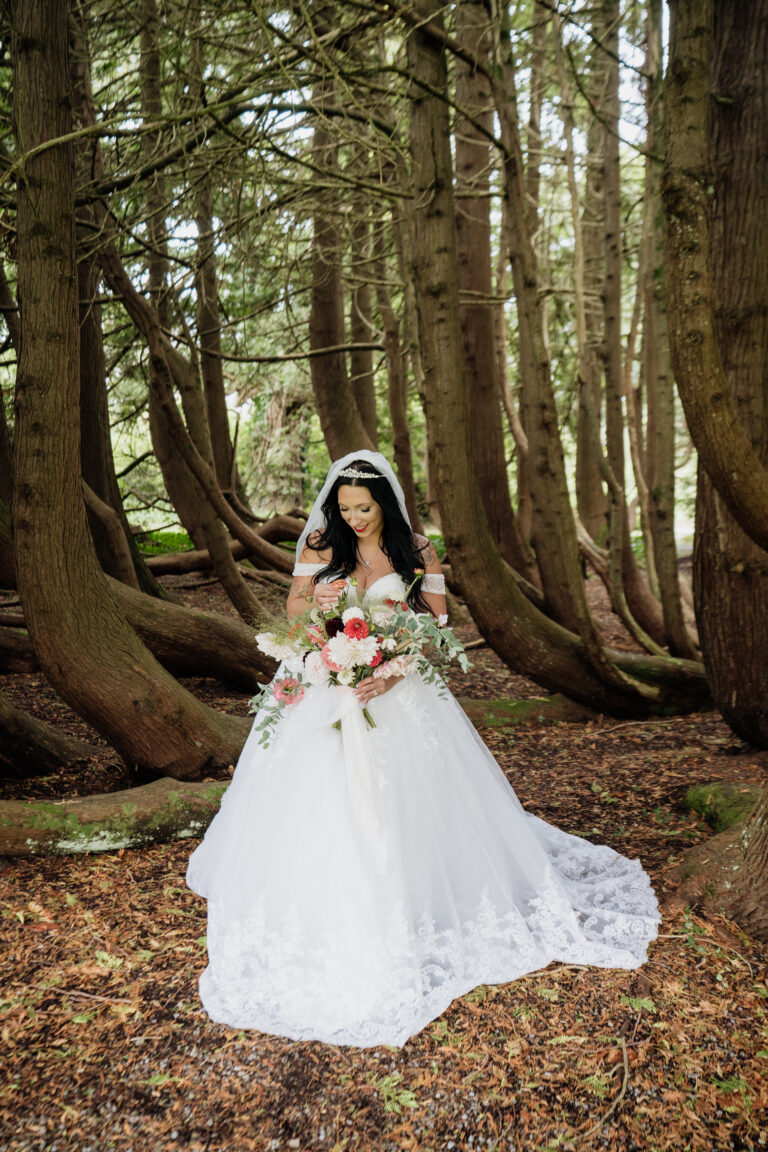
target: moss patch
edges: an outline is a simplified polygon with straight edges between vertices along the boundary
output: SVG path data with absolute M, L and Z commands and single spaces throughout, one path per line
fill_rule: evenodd
M 551 723 L 595 719 L 595 713 L 559 694 L 554 694 L 546 697 L 522 699 L 506 698 L 491 700 L 480 700 L 461 697 L 458 701 L 469 718 L 476 727 L 481 728 L 488 727 L 492 728 L 535 723 Z
M 689 789 L 684 800 L 687 807 L 697 812 L 719 833 L 746 819 L 763 790 L 763 785 L 742 782 L 716 781 L 711 783 L 697 785 Z

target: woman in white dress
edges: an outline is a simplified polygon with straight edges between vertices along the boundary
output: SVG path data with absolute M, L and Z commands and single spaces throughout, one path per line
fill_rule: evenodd
M 368 678 L 355 688 L 354 716 L 350 716 L 350 691 L 329 686 L 308 686 L 302 699 L 286 708 L 266 748 L 253 728 L 218 812 L 188 863 L 187 884 L 208 901 L 208 964 L 200 979 L 200 997 L 209 1017 L 232 1027 L 361 1047 L 402 1044 L 478 984 L 505 983 L 554 961 L 632 969 L 643 963 L 660 919 L 655 895 L 639 861 L 568 834 L 525 812 L 501 769 L 450 692 L 413 674 L 388 680 Z M 401 487 L 383 455 L 360 450 L 334 462 L 299 541 L 287 611 L 295 617 L 315 603 L 326 609 L 337 600 L 344 581 L 355 575 L 348 602 L 403 598 L 417 568 L 426 569 L 407 597 L 411 609 L 445 613 L 444 579 L 430 541 L 412 534 Z M 367 729 L 357 705 L 366 704 L 377 726 Z M 341 731 L 331 722 L 342 714 Z

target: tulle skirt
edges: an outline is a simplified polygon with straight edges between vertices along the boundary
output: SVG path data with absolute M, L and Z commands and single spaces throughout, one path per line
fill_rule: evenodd
M 220 809 L 188 861 L 187 884 L 208 901 L 208 964 L 199 981 L 201 1000 L 210 1018 L 238 1029 L 251 1028 L 286 1037 L 365 1047 L 381 1044 L 400 1046 L 443 1012 L 453 999 L 478 985 L 504 983 L 555 961 L 633 969 L 643 962 L 660 920 L 656 897 L 639 862 L 565 832 L 525 812 L 495 760 L 444 683 L 429 685 L 414 673 L 369 705 L 376 727 L 369 730 L 350 692 L 329 686 L 308 688 L 300 702 L 288 706 L 267 748 L 252 728 Z M 340 731 L 331 721 L 343 715 Z

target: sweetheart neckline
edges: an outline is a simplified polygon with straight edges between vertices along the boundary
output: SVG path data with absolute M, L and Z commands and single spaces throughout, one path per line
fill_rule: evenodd
M 398 578 L 402 583 L 402 578 L 397 572 L 393 571 L 383 575 L 371 584 L 362 588 L 363 595 L 367 594 L 373 588 L 384 580 L 388 579 L 393 576 Z

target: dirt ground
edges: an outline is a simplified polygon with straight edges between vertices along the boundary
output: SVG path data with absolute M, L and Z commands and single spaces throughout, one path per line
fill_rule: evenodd
M 670 873 L 689 847 L 712 833 L 682 802 L 690 785 L 720 779 L 755 783 L 764 777 L 757 757 L 714 712 L 631 723 L 600 716 L 586 723 L 530 724 L 481 732 L 526 809 L 551 822 L 644 862 L 659 896 L 665 918 L 646 965 L 632 972 L 557 964 L 508 984 L 477 987 L 399 1049 L 341 1047 L 230 1029 L 209 1021 L 198 1000 L 197 979 L 205 964 L 206 905 L 183 884 L 187 859 L 196 841 L 180 841 L 146 850 L 9 863 L 0 876 L 2 910 L 0 1140 L 1 1152 L 156 1152 L 180 1149 L 216 1152 L 455 1150 L 495 1149 L 499 1152 L 553 1152 L 557 1149 L 716 1152 L 767 1147 L 768 994 L 765 949 L 723 919 L 705 919 L 678 903 Z M 49 796 L 113 790 L 128 785 L 131 777 L 101 740 L 60 701 L 39 675 L 0 677 L 0 690 L 15 704 L 101 747 L 89 765 L 67 777 L 2 782 L 4 796 Z M 509 672 L 487 648 L 479 648 L 469 673 L 448 675 L 457 695 L 483 697 L 542 695 L 539 687 Z M 212 681 L 194 679 L 187 687 L 220 709 L 247 714 L 247 697 Z M 185 601 L 227 611 L 216 586 L 180 578 L 170 582 Z M 616 646 L 631 647 L 593 579 L 588 585 L 605 631 Z

